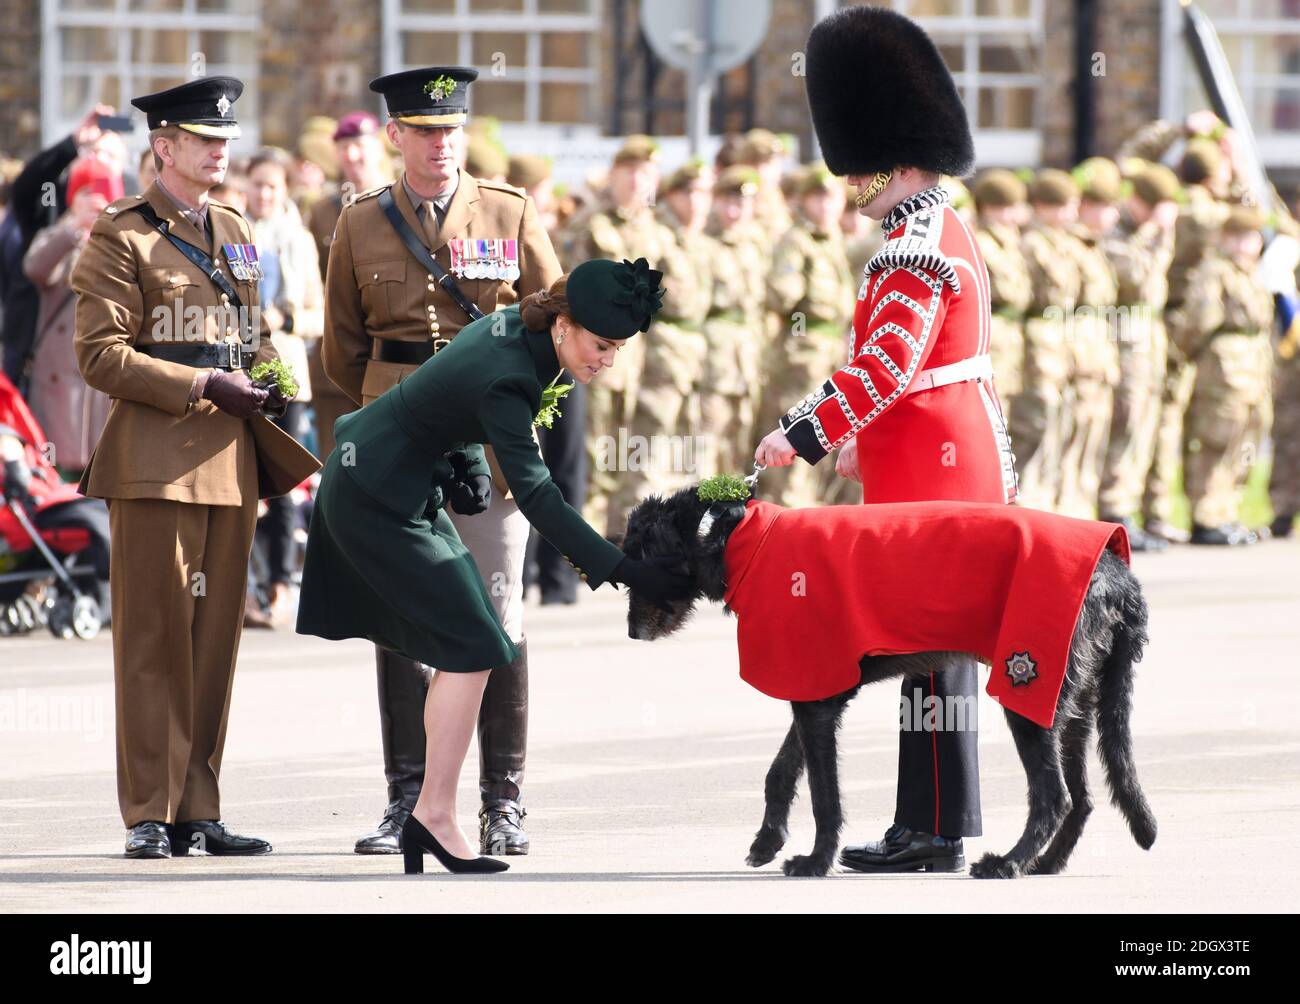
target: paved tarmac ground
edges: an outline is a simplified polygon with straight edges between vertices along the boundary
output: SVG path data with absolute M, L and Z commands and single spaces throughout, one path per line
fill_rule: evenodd
M 788 706 L 762 696 L 738 680 L 733 623 L 716 608 L 705 609 L 679 637 L 651 644 L 626 639 L 624 598 L 605 587 L 573 607 L 528 609 L 533 694 L 527 796 L 533 851 L 506 874 L 487 878 L 448 876 L 430 862 L 425 876 L 404 878 L 399 857 L 362 857 L 351 852 L 353 840 L 377 821 L 384 802 L 372 655 L 367 643 L 332 643 L 282 632 L 246 632 L 236 681 L 223 772 L 223 814 L 234 829 L 271 839 L 275 853 L 252 860 L 198 856 L 158 861 L 126 861 L 115 794 L 111 647 L 107 636 L 88 643 L 37 635 L 0 641 L 0 907 L 5 911 L 1017 911 L 1291 911 L 1300 897 L 1296 852 L 1300 802 L 1300 542 L 1277 542 L 1234 551 L 1186 548 L 1134 559 L 1152 608 L 1150 650 L 1138 669 L 1134 726 L 1139 775 L 1159 822 L 1159 838 L 1150 853 L 1136 847 L 1107 797 L 1095 753 L 1090 772 L 1098 804 L 1067 874 L 1008 882 L 976 881 L 964 875 L 871 877 L 848 872 L 821 879 L 786 879 L 775 864 L 753 871 L 743 861 L 762 812 L 763 777 L 789 722 Z M 841 743 L 847 843 L 877 837 L 893 819 L 898 688 L 891 682 L 863 692 L 847 713 Z M 998 708 L 980 697 L 984 836 L 967 840 L 967 858 L 1012 845 L 1025 818 L 1024 775 Z M 789 854 L 808 850 L 814 831 L 805 787 L 793 809 Z M 476 765 L 472 751 L 462 785 L 462 821 L 474 826 Z

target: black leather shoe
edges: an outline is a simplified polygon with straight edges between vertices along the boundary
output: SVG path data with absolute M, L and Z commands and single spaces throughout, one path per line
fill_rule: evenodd
M 186 856 L 191 849 L 218 856 L 257 855 L 271 852 L 272 848 L 269 842 L 257 838 L 242 836 L 230 831 L 223 822 L 215 820 L 193 820 L 174 824 L 170 829 L 173 856 Z
M 957 872 L 965 869 L 962 838 L 949 838 L 917 831 L 895 824 L 886 831 L 883 840 L 854 846 L 847 846 L 841 851 L 840 864 L 860 872 L 889 873 L 918 871 L 935 872 Z
M 375 830 L 363 836 L 356 841 L 354 852 L 361 854 L 396 854 L 402 852 L 401 835 L 402 829 L 415 803 L 415 798 L 411 798 L 409 804 L 404 801 L 395 801 L 390 803 L 381 822 Z
M 1110 516 L 1102 515 L 1100 521 L 1118 523 L 1124 526 L 1127 532 L 1131 550 L 1135 552 L 1160 552 L 1168 549 L 1169 541 L 1163 537 L 1148 533 L 1138 526 L 1136 519 L 1132 516 Z
M 1270 525 L 1272 539 L 1286 539 L 1291 537 L 1294 531 L 1296 513 L 1278 515 Z
M 1193 545 L 1214 546 L 1243 546 L 1256 543 L 1258 539 L 1257 535 L 1240 524 L 1227 524 L 1211 528 L 1194 523 L 1190 541 Z
M 527 855 L 531 842 L 521 826 L 527 811 L 517 802 L 510 799 L 500 799 L 483 805 L 480 811 L 480 853 L 491 855 Z
M 129 858 L 165 858 L 171 856 L 172 852 L 171 844 L 166 825 L 158 821 L 143 821 L 132 827 L 128 832 L 125 847 L 125 856 Z

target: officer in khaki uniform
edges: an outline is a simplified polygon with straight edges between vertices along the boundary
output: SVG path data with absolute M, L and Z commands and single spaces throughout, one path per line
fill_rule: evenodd
M 81 481 L 82 493 L 107 500 L 110 522 L 118 793 L 130 857 L 182 856 L 194 846 L 213 854 L 258 854 L 272 850 L 266 841 L 234 834 L 220 821 L 219 775 L 243 616 L 246 574 L 259 497 L 283 494 L 320 467 L 314 458 L 259 412 L 283 413 L 288 401 L 251 384 L 246 370 L 276 356 L 259 312 L 257 260 L 249 225 L 233 208 L 207 200 L 207 192 L 224 178 L 229 139 L 240 135 L 232 110 L 243 84 L 231 77 L 206 77 L 131 102 L 146 114 L 159 176 L 145 193 L 116 201 L 99 217 L 70 280 L 77 295 L 75 346 L 78 366 L 87 384 L 113 397 L 109 418 Z
M 760 434 L 779 427 L 785 404 L 806 394 L 846 361 L 856 290 L 838 224 L 846 202 L 843 184 L 820 163 L 803 170 L 796 186 L 794 222 L 775 247 L 767 285 L 767 308 L 775 317 L 778 336 L 768 343 L 763 363 L 763 397 L 757 427 Z M 799 464 L 767 472 L 779 475 L 771 480 L 771 499 L 789 507 L 806 507 L 826 502 L 827 479 L 843 482 L 830 465 Z
M 1252 426 L 1255 415 L 1267 399 L 1269 384 L 1269 343 L 1273 321 L 1273 297 L 1254 272 L 1262 247 L 1263 216 L 1253 208 L 1238 206 L 1231 209 L 1218 239 L 1219 249 L 1189 273 L 1184 302 L 1176 309 L 1170 330 L 1194 375 L 1184 425 L 1184 483 L 1192 511 L 1192 544 L 1235 545 L 1253 543 L 1257 537 L 1240 523 L 1240 497 L 1249 471 L 1259 454 L 1262 436 Z
M 1113 406 L 1113 388 L 1118 378 L 1118 357 L 1112 329 L 1117 293 L 1116 275 L 1101 246 L 1101 238 L 1117 222 L 1121 177 L 1116 163 L 1098 156 L 1079 164 L 1074 173 L 1081 192 L 1079 221 L 1070 229 L 1080 276 L 1079 296 L 1066 334 L 1071 361 L 1063 438 L 1061 478 L 1055 512 L 1088 520 L 1097 516 L 1097 501 Z
M 1024 316 L 1032 295 L 1030 275 L 1021 248 L 1020 218 L 1026 206 L 1027 189 L 1023 181 L 1011 172 L 1003 169 L 992 169 L 982 173 L 975 181 L 972 192 L 977 212 L 975 235 L 989 274 L 991 313 L 990 352 L 998 395 L 1007 402 L 1005 409 L 1010 415 L 1010 405 L 1021 392 L 1024 355 Z
M 386 215 L 384 204 L 389 199 L 414 239 L 425 247 L 470 303 L 485 315 L 549 286 L 562 272 L 530 199 L 516 188 L 477 180 L 457 166 L 456 154 L 466 116 L 468 86 L 478 74 L 464 67 L 430 67 L 376 78 L 370 88 L 384 95 L 389 114 L 387 136 L 402 152 L 406 168 L 398 182 L 363 194 L 340 213 L 328 267 L 323 361 L 327 375 L 359 405 L 369 404 L 449 343 L 471 318 L 429 267 L 412 253 Z M 488 451 L 495 486 L 487 512 L 451 519 L 475 559 L 505 629 L 521 651 L 514 663 L 494 668 L 484 696 L 479 723 L 482 810 L 480 835 L 484 853 L 527 853 L 521 790 L 526 746 L 527 702 L 527 647 L 523 640 L 522 579 L 528 527 Z M 427 688 L 426 667 L 377 647 L 378 682 L 389 805 L 380 826 L 357 842 L 358 853 L 398 853 L 401 827 L 418 795 L 425 763 L 424 698 Z
M 564 254 L 569 269 L 588 259 L 665 261 L 674 245 L 672 234 L 657 219 L 653 207 L 659 180 L 659 146 L 651 137 L 633 134 L 614 155 L 606 197 L 570 224 Z M 646 349 L 643 339 L 620 349 L 620 363 L 589 388 L 587 402 L 591 477 L 588 504 L 595 526 L 603 524 L 610 539 L 620 539 L 625 530 L 627 511 L 641 493 L 647 474 L 642 463 L 646 453 L 628 439 L 634 420 Z
M 674 245 L 657 264 L 663 269 L 665 296 L 655 322 L 653 335 L 645 340 L 644 366 L 631 428 L 640 441 L 652 443 L 652 467 L 642 485 L 642 493 L 667 494 L 713 473 L 700 469 L 704 451 L 696 449 L 701 428 L 699 402 L 707 361 L 707 342 L 702 328 L 712 299 L 712 273 L 717 247 L 705 231 L 712 198 L 712 173 L 702 161 L 692 159 L 661 184 L 655 213 L 665 231 L 672 234 Z
M 719 247 L 713 270 L 713 296 L 704 331 L 708 342 L 708 361 L 701 404 L 702 419 L 708 440 L 709 469 L 725 473 L 744 473 L 752 466 L 757 401 L 761 384 L 761 363 L 765 341 L 765 290 L 769 259 L 761 244 L 762 234 L 753 224 L 752 216 L 759 178 L 751 167 L 737 165 L 723 170 L 714 185 L 714 207 L 709 232 Z
M 322 282 L 326 279 L 329 251 L 343 205 L 362 193 L 377 188 L 393 179 L 377 118 L 369 112 L 355 111 L 342 116 L 332 134 L 342 182 L 313 203 L 303 222 L 316 241 Z M 324 371 L 321 339 L 312 339 L 308 347 L 308 364 L 313 392 L 313 407 L 319 452 L 324 458 L 334 449 L 334 425 L 338 418 L 356 408 L 350 397 L 329 379 Z
M 1034 216 L 1023 232 L 1022 249 L 1031 280 L 1031 298 L 1026 312 L 1024 361 L 1021 393 L 1011 403 L 1009 426 L 1016 459 L 1019 504 L 1053 511 L 1058 497 L 1067 418 L 1065 390 L 1073 364 L 1066 333 L 1080 295 L 1081 279 L 1077 241 L 1066 228 L 1076 221 L 1079 196 L 1077 185 L 1068 173 L 1046 168 L 1036 176 L 1027 193 Z
M 1164 165 L 1145 163 L 1130 176 L 1131 192 L 1124 201 L 1117 224 L 1103 237 L 1102 246 L 1116 272 L 1118 288 L 1115 335 L 1119 356 L 1119 379 L 1115 386 L 1113 414 L 1098 502 L 1101 519 L 1125 524 L 1134 550 L 1161 550 L 1168 542 L 1144 532 L 1136 525 L 1144 482 L 1153 457 L 1167 354 L 1164 315 L 1168 287 L 1167 274 L 1173 253 L 1173 231 L 1180 189 L 1176 175 Z

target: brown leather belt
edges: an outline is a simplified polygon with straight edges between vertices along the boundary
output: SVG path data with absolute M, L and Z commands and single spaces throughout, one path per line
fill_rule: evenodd
M 392 363 L 418 365 L 426 361 L 443 348 L 450 344 L 451 339 L 443 338 L 418 342 L 376 338 L 372 338 L 371 360 Z

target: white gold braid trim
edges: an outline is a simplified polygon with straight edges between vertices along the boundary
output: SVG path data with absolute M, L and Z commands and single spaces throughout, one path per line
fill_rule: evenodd
M 940 251 L 940 240 L 943 230 L 944 216 L 940 208 L 948 203 L 949 197 L 947 191 L 937 186 L 919 193 L 900 203 L 882 223 L 882 232 L 889 233 L 906 223 L 902 236 L 886 240 L 883 246 L 867 263 L 865 273 L 869 274 L 893 267 L 910 267 L 924 269 L 935 273 L 957 293 L 961 293 L 961 284 L 955 265 Z M 933 211 L 937 205 L 941 211 Z
M 928 208 L 949 203 L 950 199 L 948 192 L 941 186 L 936 185 L 907 197 L 898 203 L 881 221 L 881 229 L 886 235 L 898 226 L 908 217 Z

